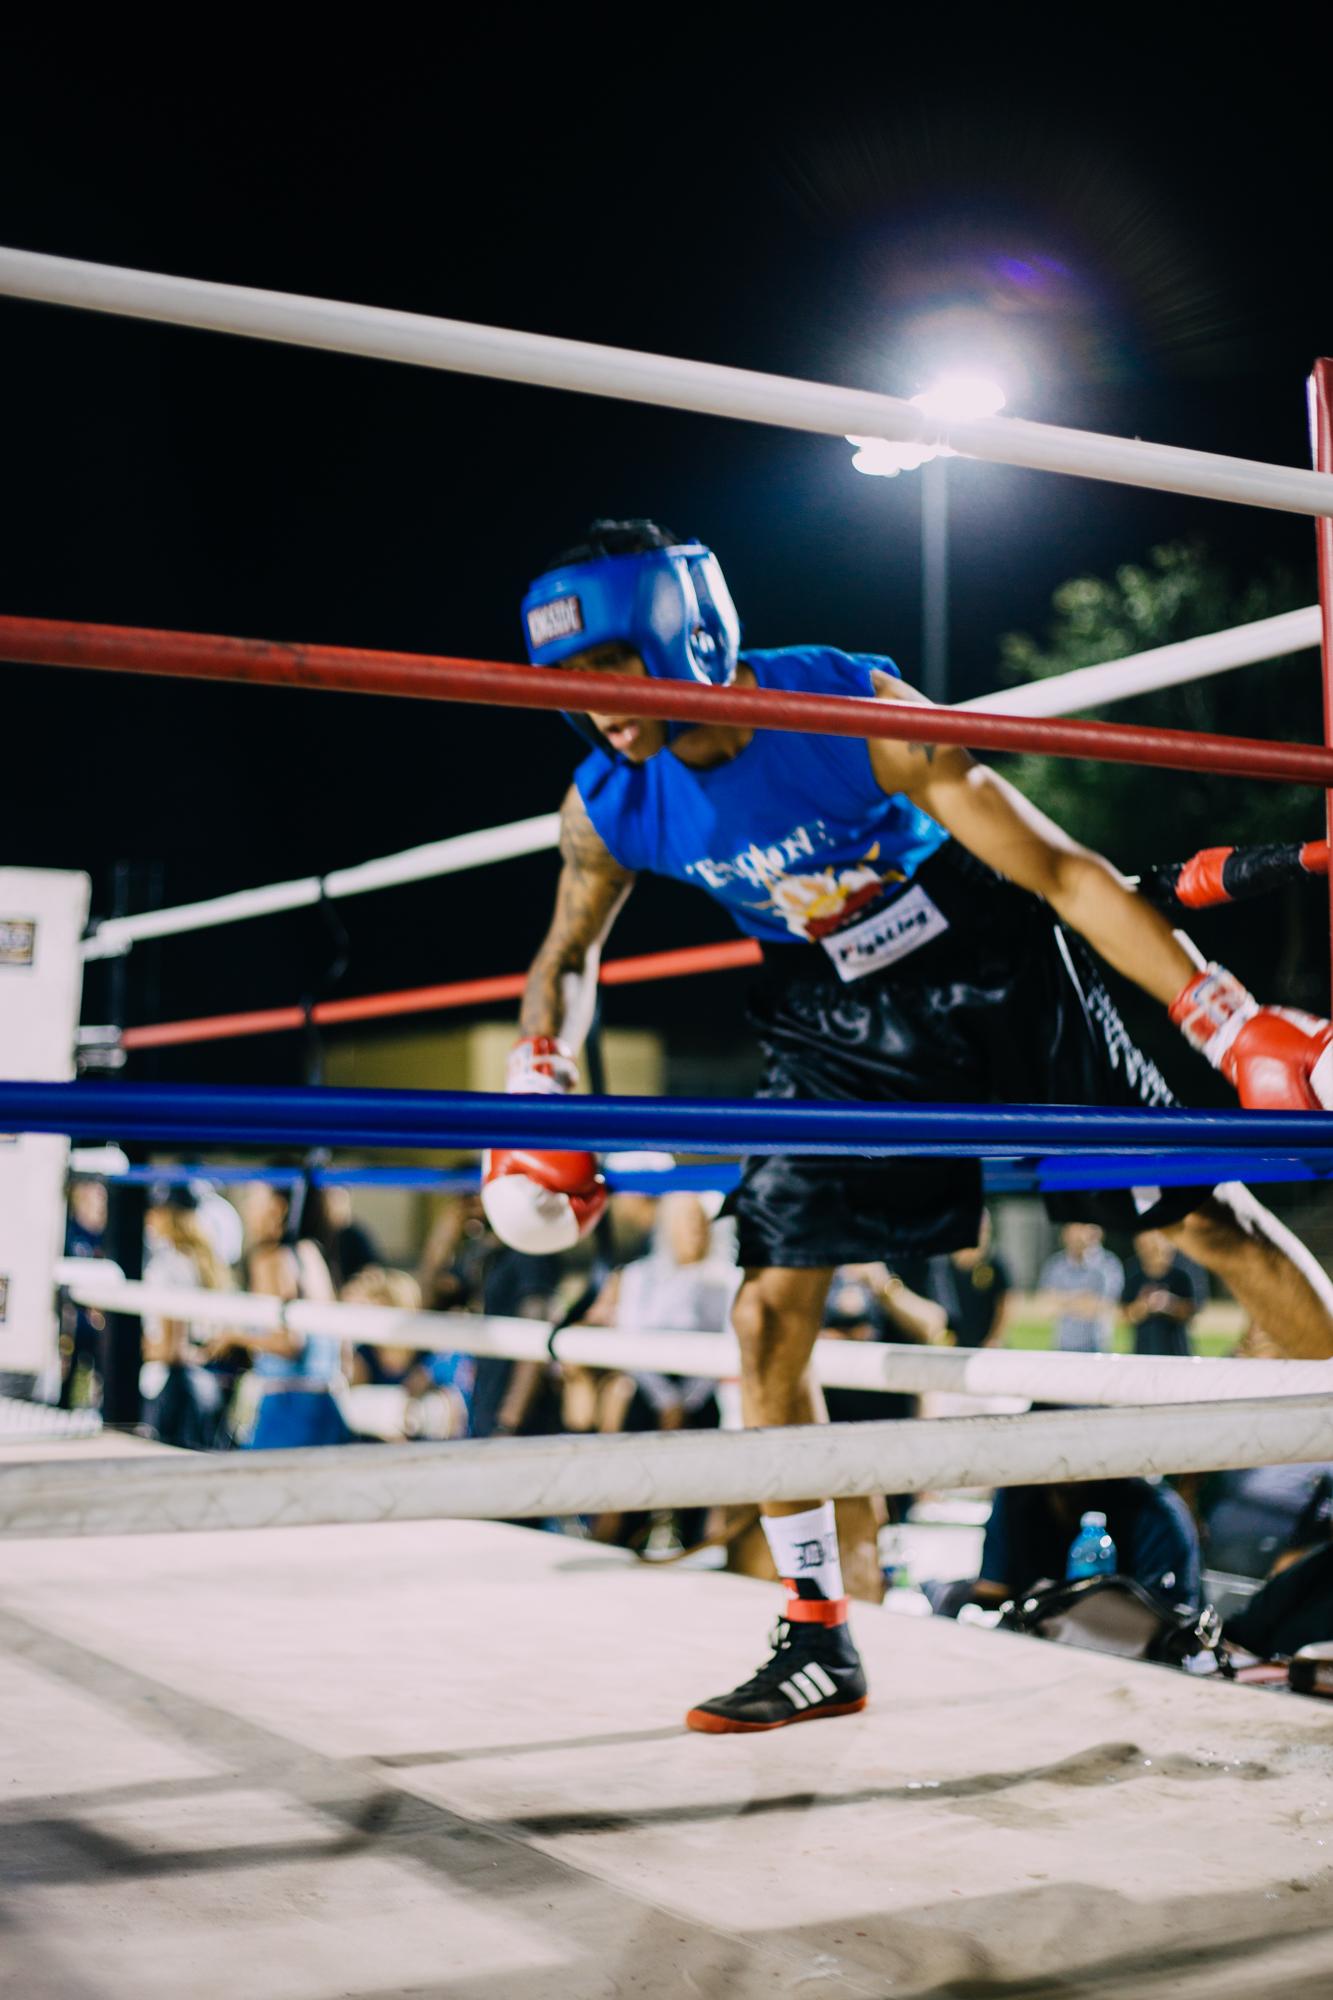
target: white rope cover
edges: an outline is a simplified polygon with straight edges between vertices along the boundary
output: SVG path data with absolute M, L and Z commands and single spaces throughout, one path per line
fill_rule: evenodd
M 65 1410 L 48 1405 L 0 1395 L 0 1444 L 29 1443 L 98 1436 L 103 1427 L 100 1412 L 90 1409 Z
M 1130 1357 L 896 1345 L 824 1339 L 814 1346 L 814 1368 L 823 1386 L 905 1393 L 942 1392 L 1088 1405 L 1252 1400 L 1333 1394 L 1333 1361 L 1275 1361 Z M 285 1327 L 302 1336 L 323 1334 L 354 1342 L 529 1361 L 549 1359 L 550 1324 L 530 1319 L 411 1311 L 357 1304 L 281 1303 L 273 1297 L 151 1285 L 123 1279 L 116 1267 L 100 1260 L 64 1259 L 56 1274 L 77 1302 L 121 1312 L 265 1332 Z M 729 1379 L 739 1374 L 740 1356 L 732 1334 L 615 1330 L 574 1325 L 555 1337 L 555 1359 L 589 1367 Z
M 1333 1456 L 1333 1395 L 1299 1400 L 1072 1411 L 1019 1416 L 809 1426 L 761 1431 L 574 1437 L 153 1456 L 119 1461 L 0 1465 L 0 1537 L 159 1533 L 435 1518 L 524 1519 L 963 1487 L 996 1487 L 1320 1461 Z
M 957 453 L 987 460 L 1298 513 L 1333 516 L 1333 475 L 1001 417 L 987 417 L 940 427 L 911 402 L 884 395 L 734 368 L 381 308 L 146 272 L 0 247 L 0 294 L 468 374 L 830 435 L 945 442 Z
M 1200 637 L 973 698 L 956 705 L 963 710 L 1054 718 L 1305 650 L 1320 643 L 1320 609 L 1315 605 Z M 323 878 L 323 893 L 333 899 L 424 880 L 556 848 L 560 816 L 552 813 L 441 840 L 330 873 Z M 136 943 L 314 905 L 320 898 L 320 877 L 308 877 L 165 909 L 101 921 L 80 948 L 86 961 L 121 955 Z
M 315 905 L 322 895 L 337 899 L 438 877 L 553 848 L 558 844 L 559 814 L 548 813 L 520 821 L 451 837 L 332 872 L 322 878 L 310 877 L 234 893 L 186 905 L 102 921 L 81 946 L 85 961 L 116 956 L 128 950 L 134 943 Z
M 1071 715 L 1084 708 L 1107 706 L 1126 699 L 1317 647 L 1321 639 L 1321 607 L 1315 605 L 1179 642 L 975 697 L 956 706 L 978 712 L 1054 718 Z

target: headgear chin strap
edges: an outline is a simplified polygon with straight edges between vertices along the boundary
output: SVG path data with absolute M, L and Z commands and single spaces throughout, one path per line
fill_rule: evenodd
M 560 565 L 536 579 L 522 602 L 522 614 L 529 661 L 536 666 L 556 665 L 574 655 L 607 643 L 624 644 L 639 656 L 652 677 L 726 685 L 734 679 L 740 644 L 740 622 L 716 557 L 702 543 L 690 542 L 633 554 L 605 555 Z M 591 735 L 605 749 L 599 731 Z

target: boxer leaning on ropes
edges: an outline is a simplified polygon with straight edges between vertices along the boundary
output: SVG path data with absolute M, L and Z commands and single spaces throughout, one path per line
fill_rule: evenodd
M 737 616 L 715 557 L 646 521 L 601 522 L 536 580 L 522 605 L 531 662 L 604 673 L 606 696 L 595 714 L 569 718 L 592 745 L 562 806 L 561 870 L 552 925 L 530 969 L 509 1076 L 512 1091 L 571 1091 L 594 996 L 599 950 L 639 871 L 670 875 L 711 893 L 762 946 L 763 966 L 748 1012 L 764 1053 L 763 1098 L 1166 1105 L 1176 1101 L 1160 1072 L 1129 1037 L 1093 953 L 1161 1001 L 1189 1043 L 1224 1073 L 1247 1107 L 1315 1107 L 1333 1098 L 1333 1025 L 1286 1009 L 1260 1006 L 1233 976 L 1200 955 L 1108 862 L 1080 846 L 963 748 L 630 718 L 616 703 L 623 680 L 643 676 L 889 700 L 917 700 L 890 660 L 811 646 L 741 653 Z M 952 1251 L 978 1240 L 982 1180 L 977 1160 L 771 1157 L 747 1159 L 734 1203 L 744 1279 L 734 1307 L 747 1424 L 785 1426 L 821 1415 L 807 1368 L 832 1270 L 842 1264 Z M 765 1507 L 765 1535 L 789 1595 L 772 1657 L 742 1686 L 689 1710 L 689 1726 L 709 1733 L 766 1729 L 860 1710 L 867 1686 L 850 1633 L 833 1504 L 813 1498 Z M 1333 1288 L 1310 1254 L 1243 1189 L 1132 1190 L 1063 1198 L 1063 1210 L 1119 1228 L 1158 1230 L 1220 1278 L 1289 1355 L 1333 1354 Z M 509 1150 L 487 1156 L 484 1201 L 496 1232 L 521 1250 L 568 1248 L 596 1219 L 606 1198 L 591 1154 Z M 870 1503 L 849 1501 L 843 1527 L 849 1570 L 876 1576 Z

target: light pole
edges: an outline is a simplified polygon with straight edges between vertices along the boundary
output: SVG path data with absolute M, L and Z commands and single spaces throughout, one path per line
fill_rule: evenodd
M 921 467 L 922 692 L 931 702 L 942 703 L 948 701 L 948 459 L 937 455 Z
M 948 699 L 949 658 L 948 579 L 948 459 L 955 455 L 946 444 L 927 445 L 872 438 L 851 437 L 847 440 L 858 448 L 853 459 L 854 469 L 871 475 L 892 477 L 905 470 L 921 469 L 921 582 L 922 586 L 921 691 L 929 700 L 942 703 Z M 997 414 L 1007 402 L 1003 389 L 990 377 L 962 373 L 946 375 L 910 400 L 942 425 Z

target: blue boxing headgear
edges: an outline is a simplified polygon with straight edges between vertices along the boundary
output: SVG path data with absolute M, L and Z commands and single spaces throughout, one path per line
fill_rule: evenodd
M 624 644 L 639 656 L 652 677 L 726 685 L 734 678 L 740 646 L 740 622 L 719 564 L 707 546 L 692 541 L 615 554 L 604 548 L 595 523 L 588 549 L 560 562 L 533 582 L 521 605 L 529 661 L 536 666 L 556 665 L 574 655 L 606 643 Z M 642 525 L 607 523 L 608 530 Z

